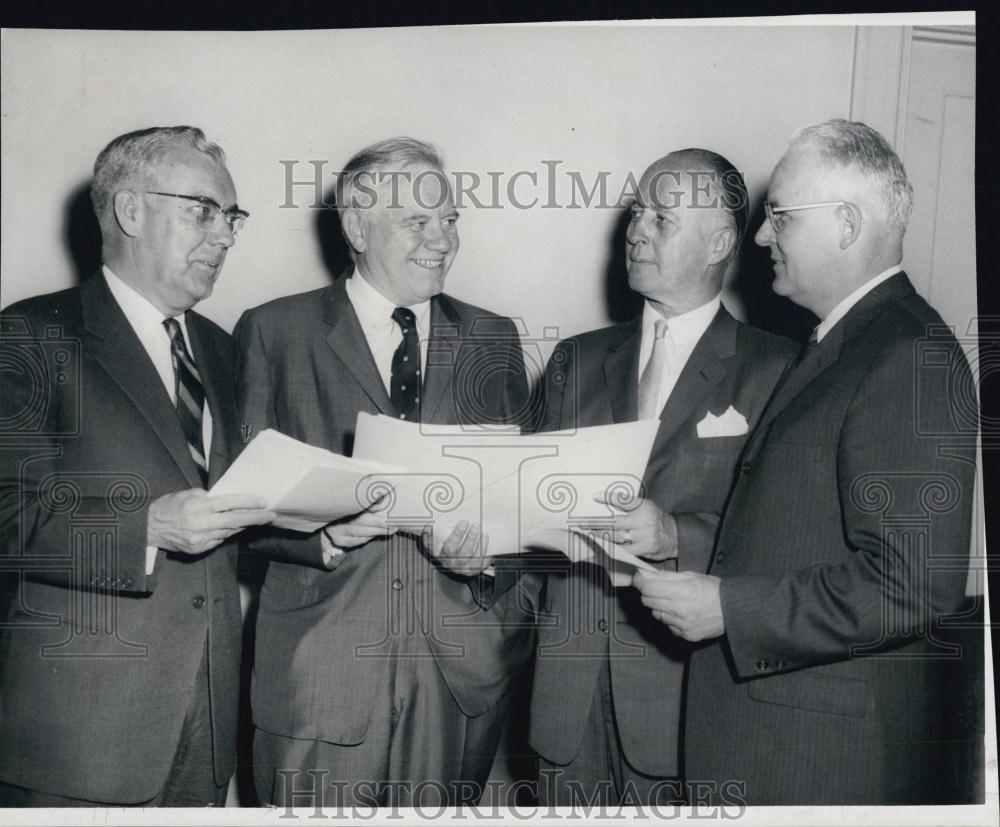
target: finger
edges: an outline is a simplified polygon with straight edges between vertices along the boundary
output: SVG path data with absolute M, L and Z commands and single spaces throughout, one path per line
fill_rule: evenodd
M 213 512 L 194 522 L 201 523 L 201 531 L 213 531 L 228 530 L 232 533 L 251 525 L 257 525 L 269 522 L 275 518 L 273 512 L 262 510 L 236 510 L 232 511 Z
M 363 511 L 344 525 L 376 527 L 384 529 L 386 522 L 385 516 L 381 513 L 375 512 Z
M 212 511 L 221 512 L 236 510 L 255 510 L 266 509 L 268 504 L 266 498 L 253 494 L 221 494 L 223 495 L 207 496 L 206 501 Z
M 677 581 L 680 573 L 668 571 L 643 571 L 637 573 L 634 584 L 643 595 L 675 599 L 686 591 L 682 583 Z
M 442 545 L 441 553 L 452 555 L 456 553 L 464 544 L 472 527 L 468 521 L 463 519 L 458 522 L 449 536 Z
M 599 492 L 592 495 L 595 501 L 608 506 L 622 512 L 631 512 L 638 508 L 644 501 L 642 498 L 635 496 L 627 496 L 617 495 L 609 497 L 603 492 Z

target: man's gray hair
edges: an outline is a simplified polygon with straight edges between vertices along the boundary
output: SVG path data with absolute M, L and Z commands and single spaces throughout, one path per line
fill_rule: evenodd
M 103 229 L 111 210 L 115 193 L 123 189 L 130 180 L 142 176 L 169 151 L 178 147 L 190 148 L 205 154 L 220 165 L 225 165 L 225 157 L 222 149 L 216 144 L 208 140 L 200 129 L 189 126 L 157 127 L 131 132 L 115 138 L 104 148 L 95 161 L 91 192 L 91 196 L 95 211 Z
M 866 180 L 883 203 L 887 223 L 900 234 L 904 232 L 912 210 L 912 188 L 900 158 L 881 134 L 864 123 L 848 121 L 844 119 L 833 119 L 828 121 L 801 129 L 792 137 L 791 146 L 808 143 L 817 148 L 822 157 L 833 164 L 857 173 Z
M 387 169 L 401 167 L 415 163 L 425 164 L 443 173 L 443 157 L 432 144 L 409 137 L 396 137 L 377 142 L 360 150 L 349 160 L 337 178 L 336 187 L 336 203 L 339 210 L 355 207 L 372 207 L 370 192 L 378 182 L 377 174 Z M 359 184 L 365 185 L 365 193 L 359 197 Z

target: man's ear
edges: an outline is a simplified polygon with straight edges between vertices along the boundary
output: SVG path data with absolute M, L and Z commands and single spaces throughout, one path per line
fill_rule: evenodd
M 366 247 L 366 230 L 365 223 L 362 218 L 359 211 L 355 209 L 346 209 L 342 215 L 342 224 L 345 236 L 349 243 L 356 253 L 361 253 L 365 251 Z
M 847 249 L 857 240 L 860 235 L 864 220 L 860 210 L 854 203 L 848 203 L 837 207 L 837 214 L 841 221 L 839 244 L 840 249 Z
M 713 233 L 710 239 L 710 247 L 708 265 L 713 266 L 725 262 L 730 257 L 734 250 L 736 241 L 736 232 L 734 228 L 730 226 L 725 226 L 716 229 Z
M 122 232 L 131 237 L 137 237 L 140 233 L 144 206 L 139 195 L 131 191 L 125 190 L 114 193 L 113 202 L 113 208 L 116 221 Z

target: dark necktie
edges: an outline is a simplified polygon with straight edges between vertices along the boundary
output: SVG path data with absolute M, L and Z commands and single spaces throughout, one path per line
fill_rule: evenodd
M 173 318 L 167 318 L 162 322 L 170 337 L 172 361 L 175 375 L 175 387 L 176 411 L 192 457 L 198 469 L 203 485 L 207 484 L 208 468 L 203 445 L 202 428 L 205 393 L 199 374 L 187 349 L 179 323 Z
M 419 341 L 414 313 L 407 308 L 397 307 L 392 314 L 392 319 L 400 326 L 403 337 L 393 356 L 391 370 L 390 399 L 400 418 L 409 421 L 419 421 L 420 417 L 419 407 L 421 382 Z

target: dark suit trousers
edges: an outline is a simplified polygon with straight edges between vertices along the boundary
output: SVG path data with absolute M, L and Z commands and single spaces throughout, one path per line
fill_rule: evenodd
M 257 729 L 254 738 L 254 780 L 260 803 L 308 808 L 350 806 L 426 806 L 478 802 L 497 751 L 507 704 L 506 700 L 475 718 L 467 717 L 458 706 L 422 636 L 397 637 L 390 654 L 391 664 L 386 685 L 378 687 L 371 720 L 364 742 L 352 746 L 321 741 L 289 738 Z
M 609 660 L 605 657 L 599 676 L 586 726 L 577 756 L 567 765 L 556 765 L 539 756 L 538 798 L 543 806 L 572 806 L 590 803 L 606 806 L 652 805 L 664 807 L 684 802 L 679 779 L 646 775 L 631 767 L 624 755 L 614 713 Z M 676 744 L 665 744 L 664 748 L 676 749 Z
M 214 778 L 212 734 L 209 695 L 207 639 L 203 646 L 203 654 L 192 691 L 191 701 L 184 719 L 178 745 L 164 786 L 156 796 L 148 801 L 126 803 L 135 806 L 188 807 L 221 806 L 225 803 L 228 783 L 218 786 Z M 0 807 L 96 807 L 121 806 L 123 802 L 102 802 L 66 797 L 55 794 L 27 789 L 0 782 Z M 128 767 L 122 767 L 123 773 L 128 771 Z

